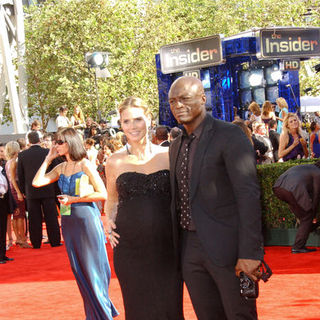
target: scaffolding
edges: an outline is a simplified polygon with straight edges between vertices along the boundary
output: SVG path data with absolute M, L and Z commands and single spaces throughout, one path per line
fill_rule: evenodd
M 14 133 L 25 133 L 28 129 L 28 111 L 27 107 L 28 103 L 27 98 L 27 76 L 25 66 L 25 43 L 24 20 L 23 6 L 21 0 L 0 0 L 0 118 L 2 120 L 5 103 L 7 98 L 9 99 L 13 125 L 14 127 Z M 13 61 L 16 57 L 17 61 L 16 67 L 13 62 Z

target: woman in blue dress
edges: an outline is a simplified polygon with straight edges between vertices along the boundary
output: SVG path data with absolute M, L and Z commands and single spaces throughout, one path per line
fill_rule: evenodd
M 277 107 L 281 108 L 280 109 L 279 117 L 276 117 L 278 121 L 277 124 L 277 131 L 280 135 L 282 133 L 282 129 L 283 123 L 285 117 L 288 113 L 288 105 L 286 101 L 283 97 L 280 97 L 276 99 Z
M 72 128 L 63 128 L 57 132 L 54 146 L 50 150 L 42 165 L 39 169 L 33 181 L 33 187 L 40 187 L 58 181 L 62 195 L 58 197 L 61 205 L 61 217 L 62 231 L 71 266 L 84 302 L 86 320 L 108 320 L 119 314 L 109 299 L 108 290 L 111 273 L 105 245 L 105 237 L 99 210 L 94 202 L 107 199 L 107 193 L 105 187 L 98 173 L 90 162 L 86 158 L 86 152 L 78 133 Z M 66 161 L 57 165 L 51 172 L 45 173 L 49 165 L 57 156 L 64 156 Z M 80 178 L 86 174 L 90 183 L 80 187 L 92 191 L 82 192 L 80 198 L 79 193 Z
M 319 134 L 320 126 L 316 121 L 313 121 L 310 126 L 311 133 L 310 137 L 310 141 L 311 157 L 314 158 L 319 158 L 320 156 L 320 138 Z

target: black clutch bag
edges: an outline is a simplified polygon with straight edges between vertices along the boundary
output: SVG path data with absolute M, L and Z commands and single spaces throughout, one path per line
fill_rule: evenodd
M 259 288 L 258 281 L 254 281 L 243 272 L 240 272 L 240 295 L 246 298 L 247 299 L 254 299 L 258 298 L 259 292 Z M 262 272 L 261 279 L 265 282 L 267 282 L 269 278 L 270 278 L 272 274 L 272 270 L 270 268 L 263 259 L 260 267 Z

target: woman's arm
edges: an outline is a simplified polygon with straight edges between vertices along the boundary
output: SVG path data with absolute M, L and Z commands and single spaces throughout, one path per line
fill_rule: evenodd
M 313 143 L 315 139 L 315 135 L 313 132 L 310 136 L 310 144 L 311 156 L 313 159 L 314 155 L 313 148 Z
M 59 156 L 58 152 L 56 150 L 55 146 L 51 146 L 50 150 L 38 171 L 35 176 L 32 182 L 33 187 L 41 187 L 49 184 L 54 182 L 58 180 L 60 175 L 60 171 L 62 164 L 62 163 L 53 168 L 49 173 L 46 173 L 47 170 L 53 159 L 54 159 Z
M 300 138 L 300 142 L 302 146 L 305 158 L 308 158 L 309 152 L 308 153 L 308 148 L 306 140 L 302 138 Z
M 300 143 L 299 138 L 300 137 L 296 137 L 293 142 L 290 146 L 286 148 L 287 143 L 288 145 L 289 138 L 287 134 L 282 133 L 280 136 L 279 147 L 278 154 L 279 158 L 282 158 L 288 154 Z
M 118 173 L 115 157 L 113 155 L 106 161 L 105 172 L 107 184 L 108 197 L 105 203 L 105 211 L 107 219 L 107 231 L 109 234 L 109 240 L 112 247 L 113 248 L 119 243 L 118 239 L 120 236 L 113 230 L 117 228 L 116 227 L 115 220 L 116 220 L 118 201 L 118 193 L 116 187 L 116 181 Z
M 13 159 L 12 160 L 12 164 L 11 162 L 9 173 L 11 182 L 13 186 L 17 193 L 18 200 L 21 201 L 23 200 L 23 195 L 18 186 L 16 179 L 16 169 L 17 165 L 16 158 L 15 158 Z

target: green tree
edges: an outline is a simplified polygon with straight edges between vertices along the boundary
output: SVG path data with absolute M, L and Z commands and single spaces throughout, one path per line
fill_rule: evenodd
M 87 115 L 97 116 L 97 107 L 94 83 L 93 70 L 88 70 L 84 57 L 86 52 L 107 51 L 111 53 L 109 69 L 113 77 L 105 79 L 98 79 L 98 84 L 101 109 L 103 115 L 114 109 L 128 95 L 136 95 L 146 100 L 156 113 L 158 108 L 158 94 L 155 63 L 155 55 L 161 46 L 170 43 L 216 34 L 232 35 L 252 28 L 278 25 L 301 26 L 306 25 L 303 15 L 312 1 L 272 0 L 166 0 L 159 1 L 143 0 L 62 0 L 56 1 L 50 0 L 40 6 L 28 8 L 25 26 L 26 30 L 26 55 L 27 61 L 29 104 L 29 113 L 41 118 L 45 128 L 50 117 L 55 117 L 60 106 L 67 105 L 71 110 L 74 105 L 79 105 Z

